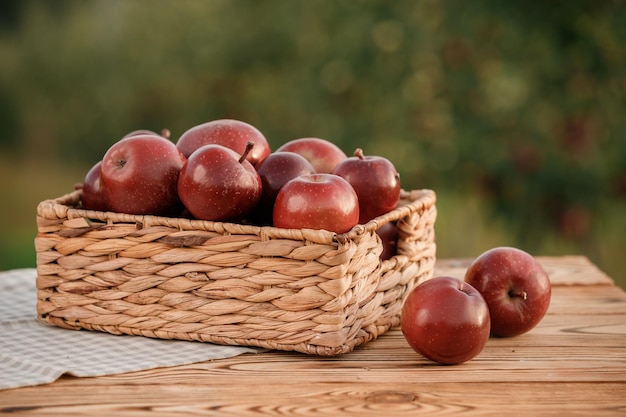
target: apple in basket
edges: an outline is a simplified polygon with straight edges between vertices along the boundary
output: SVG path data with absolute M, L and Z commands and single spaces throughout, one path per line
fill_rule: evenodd
M 219 119 L 203 123 L 190 128 L 181 135 L 176 143 L 176 145 L 186 157 L 189 157 L 192 153 L 203 145 L 212 144 L 222 145 L 233 150 L 240 155 L 246 151 L 247 143 L 251 141 L 254 145 L 253 149 L 247 151 L 246 159 L 253 165 L 256 166 L 269 155 L 271 151 L 270 146 L 264 135 L 254 126 L 248 123 L 242 121 L 230 119 Z
M 399 234 L 398 228 L 394 222 L 390 222 L 383 225 L 376 230 L 376 232 L 379 236 L 383 245 L 383 249 L 379 257 L 382 260 L 386 260 L 396 255 L 397 251 L 397 246 Z
M 464 279 L 481 293 L 488 304 L 491 315 L 491 332 L 493 336 L 510 337 L 526 333 L 535 327 L 545 315 L 549 307 L 551 296 L 551 283 L 548 275 L 536 258 L 521 249 L 509 247 L 497 247 L 486 251 L 476 258 L 467 269 Z
M 121 139 L 112 145 L 106 152 L 102 160 L 101 177 L 104 198 L 107 206 L 110 210 L 123 213 L 161 215 L 165 216 L 178 214 L 182 208 L 177 191 L 178 176 L 186 160 L 183 155 L 170 140 L 158 135 L 148 134 L 140 134 Z
M 243 153 L 239 154 L 230 148 L 215 144 L 204 145 L 196 150 L 190 155 L 182 169 L 178 182 L 178 193 L 185 207 L 191 215 L 198 219 L 217 221 L 237 221 L 242 219 L 254 209 L 260 200 L 262 189 L 262 183 L 259 175 L 254 167 L 247 159 L 247 155 L 257 145 L 249 141 Z
M 337 233 L 345 233 L 358 224 L 359 214 L 359 205 L 356 193 L 350 184 L 345 180 L 337 175 L 325 173 L 318 173 L 299 176 L 287 182 L 279 191 L 273 208 L 273 223 L 275 227 L 288 228 L 295 228 L 322 229 Z
M 353 187 L 359 199 L 360 211 L 359 223 L 364 224 L 376 217 L 395 209 L 399 201 L 401 187 L 399 174 L 392 163 L 386 158 L 379 156 L 364 156 L 362 149 L 357 148 L 353 156 L 346 159 L 336 166 L 333 173 L 346 179 Z
M 89 210 L 108 211 L 108 206 L 104 197 L 104 193 L 102 188 L 101 175 L 101 171 L 102 161 L 99 161 L 91 167 L 87 173 L 84 179 L 82 187 L 82 207 Z
M 260 202 L 254 212 L 255 221 L 262 224 L 271 224 L 274 204 L 277 195 L 281 187 L 290 180 L 296 177 L 315 173 L 313 166 L 302 156 L 296 153 L 290 152 L 274 152 L 261 162 L 257 169 L 262 182 L 262 194 Z
M 331 173 L 338 163 L 346 159 L 347 155 L 335 144 L 325 139 L 313 137 L 302 138 L 290 140 L 279 147 L 275 152 L 294 152 L 300 154 L 312 164 L 317 173 Z
M 163 128 L 160 133 L 158 133 L 154 131 L 146 129 L 140 129 L 134 130 L 126 134 L 123 138 L 134 136 L 147 134 L 154 135 L 158 135 L 168 139 L 170 138 L 171 134 L 170 130 L 166 128 Z
M 408 343 L 414 350 L 430 360 L 443 364 L 451 365 L 462 363 L 474 358 L 482 351 L 490 336 L 490 317 L 487 303 L 477 290 L 462 280 L 453 277 L 439 276 L 423 282 L 412 290 L 406 298 L 401 311 L 401 330 Z

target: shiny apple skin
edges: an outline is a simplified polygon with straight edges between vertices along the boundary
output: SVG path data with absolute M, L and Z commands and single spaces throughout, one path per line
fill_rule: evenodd
M 262 194 L 261 199 L 255 211 L 255 217 L 257 221 L 263 224 L 271 224 L 274 204 L 279 191 L 282 186 L 290 180 L 299 176 L 312 174 L 316 172 L 311 164 L 301 155 L 291 152 L 276 152 L 271 154 L 256 168 L 262 182 Z
M 476 288 L 482 294 L 490 309 L 492 325 L 491 330 L 493 336 L 504 337 L 512 337 L 526 333 L 535 327 L 545 315 L 549 307 L 551 298 L 551 283 L 547 273 L 535 257 L 520 249 L 511 247 L 497 247 L 486 251 L 476 258 L 466 270 L 465 281 Z
M 433 361 L 448 365 L 458 364 L 471 360 L 482 351 L 490 336 L 490 318 L 488 306 L 479 292 L 464 281 L 453 277 L 439 276 L 423 282 L 411 291 L 404 302 L 401 313 L 401 330 L 408 343 L 416 352 Z
M 337 233 L 345 233 L 358 224 L 359 212 L 358 198 L 352 186 L 341 177 L 331 174 L 312 174 L 297 177 L 287 182 L 280 190 L 276 198 L 273 213 L 273 223 L 276 227 L 296 229 L 321 229 Z
M 361 149 L 357 149 L 354 155 L 344 160 L 335 167 L 333 173 L 346 179 L 354 188 L 359 199 L 360 207 L 360 216 L 359 223 L 363 224 L 396 208 L 399 201 L 401 188 L 400 177 L 394 165 L 386 158 L 379 156 L 364 156 Z
M 107 151 L 102 159 L 101 178 L 106 203 L 109 209 L 116 212 L 145 215 L 143 214 L 170 216 L 180 213 L 182 205 L 178 197 L 177 188 L 178 177 L 186 159 L 171 141 L 160 136 L 147 134 L 131 136 L 120 140 L 112 145 Z
M 108 211 L 108 206 L 105 200 L 104 193 L 102 189 L 101 172 L 102 161 L 99 161 L 91 167 L 85 176 L 82 188 L 82 193 L 81 202 L 84 209 L 100 211 Z
M 248 142 L 254 143 L 254 146 L 247 155 L 246 158 L 253 166 L 257 166 L 261 162 L 271 153 L 271 148 L 267 140 L 260 130 L 248 123 L 242 121 L 231 119 L 217 119 L 193 127 L 184 132 L 179 138 L 176 145 L 187 158 L 196 150 L 202 146 L 209 144 L 216 144 L 224 146 L 233 150 L 240 155 L 244 153 Z
M 275 152 L 294 152 L 300 154 L 312 164 L 317 173 L 331 173 L 338 164 L 348 157 L 343 150 L 333 143 L 325 139 L 314 137 L 308 137 L 290 140 L 279 147 Z
M 256 170 L 248 160 L 239 161 L 241 155 L 231 149 L 221 145 L 209 144 L 201 147 L 191 154 L 182 168 L 178 183 L 178 192 L 185 207 L 194 218 L 215 221 L 240 221 L 254 209 L 260 200 L 262 189 L 261 180 Z

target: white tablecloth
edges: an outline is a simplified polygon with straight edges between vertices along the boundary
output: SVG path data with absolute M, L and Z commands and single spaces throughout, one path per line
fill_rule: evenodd
M 263 351 L 255 348 L 217 345 L 207 343 L 154 339 L 138 336 L 118 336 L 99 332 L 67 330 L 40 323 L 36 320 L 36 269 L 17 269 L 0 273 L 0 390 L 49 383 L 66 374 L 82 377 L 89 377 L 186 364 L 235 356 L 245 353 Z

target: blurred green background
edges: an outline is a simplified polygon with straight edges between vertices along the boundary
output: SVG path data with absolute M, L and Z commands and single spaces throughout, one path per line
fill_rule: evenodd
M 0 182 L 2 233 L 0 240 L 0 269 L 36 266 L 33 245 L 36 203 L 68 193 L 114 141 L 133 129 L 171 129 L 173 141 L 189 127 L 218 118 L 236 118 L 259 127 L 274 148 L 288 140 L 307 135 L 332 140 L 350 154 L 357 146 L 395 162 L 405 189 L 432 188 L 438 192 L 438 257 L 473 257 L 496 245 L 517 246 L 536 255 L 586 255 L 626 289 L 626 8 L 622 1 L 428 1 L 290 0 L 64 1 L 6 0 L 0 3 Z

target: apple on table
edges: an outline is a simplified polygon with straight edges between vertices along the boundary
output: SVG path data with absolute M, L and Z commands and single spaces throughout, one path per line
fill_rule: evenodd
M 464 280 L 477 289 L 483 296 L 489 307 L 491 315 L 491 332 L 493 336 L 508 337 L 520 335 L 533 329 L 544 317 L 549 307 L 551 296 L 551 283 L 548 275 L 536 258 L 521 249 L 510 247 L 496 247 L 484 252 L 473 261 L 466 271 Z
M 486 302 L 480 293 L 470 285 L 462 280 L 446 276 L 437 276 L 421 283 L 410 292 L 404 302 L 401 313 L 401 330 L 408 343 L 414 350 L 430 360 L 443 364 L 460 364 L 474 358 L 482 351 L 490 336 L 490 313 Z

